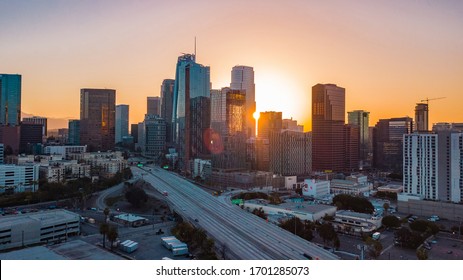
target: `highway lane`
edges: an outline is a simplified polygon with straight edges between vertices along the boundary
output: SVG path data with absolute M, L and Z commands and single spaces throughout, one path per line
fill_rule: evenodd
M 143 171 L 137 168 L 133 168 L 134 175 L 145 172 L 144 179 L 160 192 L 168 191 L 167 199 L 171 202 L 180 214 L 207 231 L 219 244 L 226 244 L 227 250 L 239 259 L 305 259 L 303 252 L 315 259 L 339 259 L 335 255 L 309 242 L 259 218 L 217 198 L 202 190 L 193 184 L 176 175 L 158 168 L 152 168 L 151 172 Z

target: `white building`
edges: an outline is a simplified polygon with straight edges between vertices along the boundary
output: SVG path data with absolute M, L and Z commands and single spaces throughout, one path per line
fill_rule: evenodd
M 6 165 L 0 164 L 0 193 L 7 191 L 19 192 L 30 191 L 34 192 L 38 190 L 39 165 L 34 164 L 26 165 Z
M 359 184 L 353 180 L 349 180 L 333 179 L 332 181 L 331 179 L 331 184 L 330 188 L 332 194 L 346 194 L 358 196 L 363 195 L 368 195 L 369 192 L 372 188 L 373 187 L 367 184 Z
M 463 201 L 463 133 L 454 131 L 440 126 L 439 130 L 434 133 L 412 134 L 404 135 L 403 160 L 403 178 L 404 194 L 419 196 L 424 199 L 434 200 L 449 201 L 457 203 Z
M 335 217 L 334 222 L 337 224 L 338 230 L 347 232 L 352 234 L 360 234 L 364 232 L 371 232 L 375 230 L 381 226 L 382 222 L 382 217 L 375 216 L 370 214 L 361 213 L 345 210 L 340 210 L 342 211 L 337 211 Z
M 44 152 L 45 154 L 54 155 L 61 155 L 63 156 L 66 160 L 71 153 L 75 153 L 79 154 L 86 153 L 87 146 L 48 146 L 44 148 Z
M 190 169 L 193 170 L 193 178 L 196 178 L 197 176 L 202 177 L 200 178 L 204 180 L 209 179 L 212 173 L 212 165 L 211 160 L 195 159 L 194 158 L 193 164 L 193 168 Z
M 80 215 L 64 210 L 59 209 L 42 212 L 6 216 L 0 219 L 0 250 L 26 246 L 40 243 L 44 244 L 57 241 L 66 241 L 68 236 L 79 235 L 80 231 Z
M 305 196 L 316 197 L 321 197 L 330 194 L 330 181 L 323 181 L 312 179 L 305 179 L 304 182 L 302 190 L 302 194 Z

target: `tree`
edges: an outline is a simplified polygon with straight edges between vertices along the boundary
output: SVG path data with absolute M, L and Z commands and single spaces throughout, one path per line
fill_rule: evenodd
M 424 220 L 417 220 L 411 223 L 410 224 L 410 228 L 413 230 L 421 232 L 428 232 L 432 234 L 437 234 L 439 231 L 439 227 L 433 222 L 428 221 Z
M 416 255 L 418 259 L 419 260 L 427 260 L 428 258 L 427 250 L 424 248 L 422 247 L 416 250 Z
M 110 213 L 110 210 L 107 206 L 103 211 L 103 212 L 105 216 L 105 224 L 107 222 L 109 213 Z
M 382 225 L 388 228 L 396 228 L 400 227 L 401 223 L 399 219 L 396 216 L 390 215 L 385 217 L 382 220 Z
M 383 247 L 380 241 L 378 240 L 374 240 L 373 238 L 369 237 L 367 237 L 365 242 L 368 246 L 369 254 L 374 258 L 378 258 L 380 255 L 382 251 Z
M 104 223 L 100 224 L 99 232 L 103 235 L 103 246 L 105 249 L 105 242 L 107 233 L 108 235 L 109 229 L 109 225 L 107 223 Z
M 263 210 L 262 207 L 258 209 L 256 207 L 252 212 L 253 214 L 263 219 L 267 219 L 267 215 L 266 214 Z
M 357 197 L 345 194 L 338 194 L 340 195 L 336 195 L 333 199 L 333 205 L 337 205 L 338 210 L 344 209 L 342 210 L 351 210 L 357 212 L 371 214 L 374 212 L 374 208 L 370 201 L 369 201 L 365 198 L 361 197 Z
M 318 232 L 319 236 L 323 239 L 324 245 L 328 241 L 330 242 L 335 241 L 336 237 L 337 239 L 337 234 L 332 224 L 331 223 L 327 223 L 325 222 L 318 228 Z
M 113 248 L 113 243 L 117 240 L 118 236 L 118 231 L 117 227 L 112 226 L 111 228 L 110 226 L 108 233 L 107 232 L 107 237 L 110 242 L 110 247 L 112 251 Z
M 132 204 L 134 207 L 138 208 L 142 207 L 144 203 L 148 200 L 148 197 L 145 191 L 142 189 L 138 187 L 131 187 L 125 194 L 125 196 L 128 202 Z
M 388 210 L 390 207 L 389 203 L 384 203 L 383 205 L 384 211 L 383 215 L 387 215 L 388 211 Z

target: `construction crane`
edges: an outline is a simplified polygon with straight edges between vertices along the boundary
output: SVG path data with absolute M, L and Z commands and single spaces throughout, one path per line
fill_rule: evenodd
M 437 98 L 430 98 L 432 99 L 427 98 L 420 101 L 423 102 L 427 101 L 426 102 L 426 104 L 429 105 L 429 101 L 443 99 L 447 97 L 439 97 Z

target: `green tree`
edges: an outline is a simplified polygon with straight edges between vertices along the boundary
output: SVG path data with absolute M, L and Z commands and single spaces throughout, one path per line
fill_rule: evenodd
M 426 249 L 422 247 L 416 250 L 416 255 L 419 261 L 420 260 L 427 260 L 428 258 L 428 254 Z
M 353 196 L 345 194 L 338 194 L 340 195 L 336 195 L 333 199 L 333 205 L 337 206 L 338 210 L 342 209 L 345 210 L 351 210 L 357 212 L 371 214 L 374 212 L 374 208 L 370 201 L 369 202 L 366 198 Z
M 380 255 L 383 249 L 383 247 L 380 241 L 379 240 L 375 240 L 370 237 L 367 237 L 365 242 L 368 246 L 368 250 L 371 257 L 372 256 L 374 258 L 378 258 Z
M 107 206 L 103 211 L 103 212 L 105 216 L 105 224 L 107 222 L 109 213 L 110 213 L 110 210 Z
M 108 234 L 109 230 L 109 225 L 106 223 L 102 223 L 101 225 L 100 223 L 99 231 L 101 235 L 102 233 L 103 237 L 103 247 L 105 248 L 106 235 Z
M 323 239 L 324 244 L 326 244 L 328 242 L 333 242 L 337 238 L 337 234 L 332 224 L 330 223 L 325 222 L 318 228 L 318 232 L 319 236 Z
M 428 221 L 424 220 L 417 220 L 411 223 L 410 224 L 410 228 L 413 230 L 421 232 L 428 232 L 431 234 L 437 234 L 439 231 L 439 227 L 433 222 Z
M 396 228 L 400 227 L 401 223 L 399 219 L 396 216 L 391 215 L 384 217 L 382 220 L 382 224 L 384 227 L 391 228 Z
M 125 194 L 125 196 L 128 202 L 132 204 L 134 207 L 139 208 L 143 206 L 144 204 L 148 199 L 146 192 L 142 189 L 138 187 L 130 187 Z
M 263 219 L 267 219 L 267 214 L 263 211 L 262 207 L 258 209 L 256 207 L 252 212 L 253 214 Z
M 110 247 L 112 251 L 113 249 L 113 245 L 116 240 L 117 240 L 118 236 L 118 228 L 113 226 L 111 226 L 108 231 L 107 236 L 107 237 L 110 242 Z

